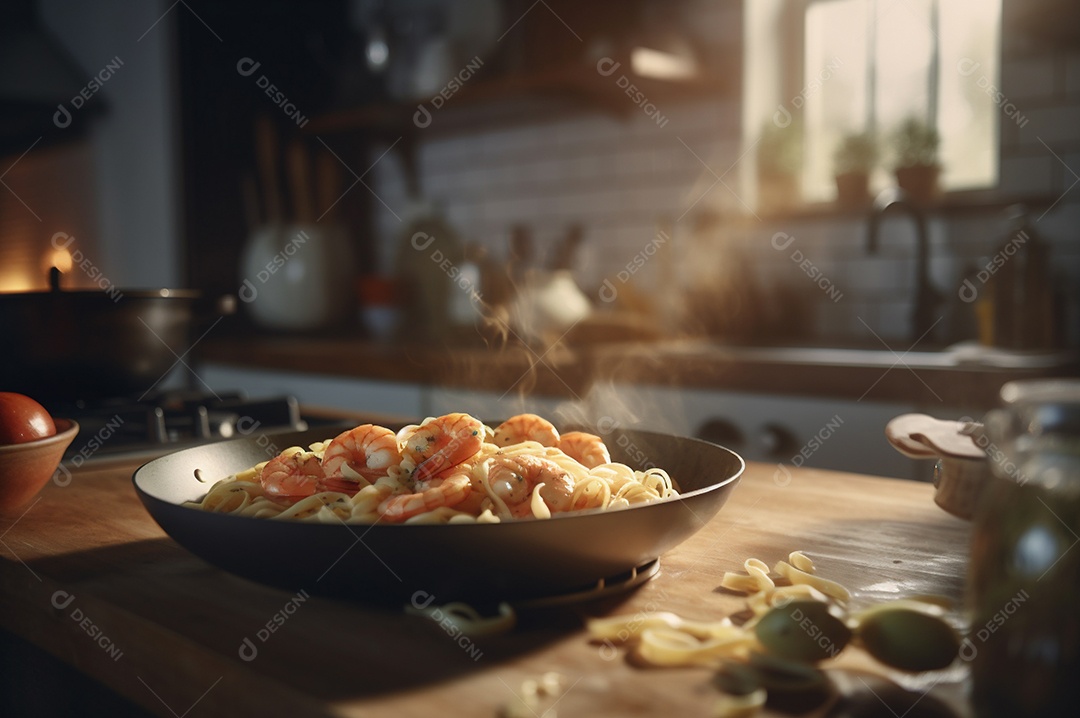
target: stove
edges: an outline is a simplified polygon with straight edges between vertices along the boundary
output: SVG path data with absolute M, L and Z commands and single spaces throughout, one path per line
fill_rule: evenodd
M 69 403 L 53 403 L 46 407 L 53 416 L 73 419 L 80 424 L 80 432 L 65 454 L 63 463 L 75 467 L 108 460 L 159 456 L 185 447 L 249 435 L 256 431 L 262 434 L 303 430 L 333 421 L 301 416 L 298 400 L 292 396 L 250 399 L 238 392 L 215 393 L 186 390 L 155 391 L 139 397 L 124 397 Z

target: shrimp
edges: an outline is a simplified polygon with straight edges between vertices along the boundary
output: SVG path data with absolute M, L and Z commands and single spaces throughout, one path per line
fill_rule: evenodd
M 402 458 L 396 435 L 391 429 L 369 424 L 364 424 L 340 434 L 329 443 L 323 454 L 323 468 L 326 479 L 341 478 L 355 482 L 362 480 L 369 483 L 387 474 L 388 469 L 401 463 Z
M 546 447 L 558 446 L 560 439 L 559 433 L 555 426 L 540 416 L 533 414 L 519 414 L 506 420 L 495 429 L 494 436 L 494 443 L 501 447 L 528 441 L 535 441 Z
M 421 484 L 474 457 L 482 449 L 484 426 L 478 419 L 463 413 L 452 413 L 428 421 L 406 435 L 402 455 L 412 460 L 415 467 L 412 478 L 417 484 Z
M 575 431 L 563 434 L 559 441 L 558 448 L 564 453 L 576 460 L 587 468 L 591 469 L 601 465 L 611 463 L 610 455 L 606 446 L 600 437 L 586 432 Z
M 466 472 L 454 471 L 449 478 L 434 478 L 417 484 L 418 492 L 390 496 L 379 504 L 377 510 L 381 517 L 390 522 L 400 522 L 417 515 L 443 507 L 453 507 L 464 501 L 472 491 L 471 482 Z
M 489 489 L 505 503 L 514 517 L 531 516 L 531 501 L 534 488 L 543 483 L 538 493 L 551 512 L 570 511 L 574 484 L 568 473 L 552 460 L 530 455 L 511 456 L 493 458 L 488 474 Z
M 314 495 L 320 488 L 320 483 L 324 477 L 323 467 L 315 455 L 300 449 L 291 450 L 287 449 L 268 462 L 262 470 L 259 480 L 266 493 L 275 497 L 304 497 Z

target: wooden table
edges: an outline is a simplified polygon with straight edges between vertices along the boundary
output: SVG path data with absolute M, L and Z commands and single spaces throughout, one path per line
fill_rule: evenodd
M 962 597 L 969 526 L 935 506 L 930 485 L 814 470 L 779 472 L 775 465 L 751 464 L 730 501 L 704 530 L 661 558 L 662 573 L 629 595 L 578 606 L 522 614 L 514 632 L 473 642 L 450 636 L 435 623 L 396 612 L 266 588 L 215 569 L 173 543 L 147 515 L 129 483 L 133 464 L 78 470 L 68 486 L 49 485 L 23 514 L 0 515 L 0 626 L 38 646 L 152 712 L 163 716 L 310 715 L 357 716 L 493 715 L 515 702 L 525 680 L 558 671 L 566 691 L 535 709 L 537 716 L 554 703 L 559 716 L 630 715 L 708 715 L 716 696 L 707 669 L 640 669 L 610 650 L 589 643 L 581 617 L 669 610 L 694 619 L 715 619 L 741 609 L 743 598 L 717 589 L 722 575 L 753 555 L 771 564 L 799 548 L 816 560 L 820 574 L 852 587 L 857 603 L 925 593 Z M 955 703 L 966 674 L 961 664 L 941 676 L 934 692 Z M 839 660 L 860 663 L 857 649 L 846 649 Z

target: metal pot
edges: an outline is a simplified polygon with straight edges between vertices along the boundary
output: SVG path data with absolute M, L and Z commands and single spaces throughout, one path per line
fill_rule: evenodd
M 152 290 L 66 291 L 59 288 L 59 271 L 50 275 L 50 291 L 0 294 L 0 329 L 5 339 L 4 351 L 0 353 L 0 384 L 6 390 L 24 393 L 44 402 L 64 402 L 141 393 L 151 389 L 190 348 L 190 332 L 196 320 L 231 312 L 234 302 L 230 296 L 220 300 L 205 300 L 198 291 L 167 289 Z

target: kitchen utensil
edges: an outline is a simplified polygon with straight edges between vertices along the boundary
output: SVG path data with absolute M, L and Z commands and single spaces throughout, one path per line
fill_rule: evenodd
M 212 481 L 268 459 L 277 448 L 307 444 L 334 435 L 325 427 L 305 432 L 237 440 L 183 450 L 149 462 L 133 474 L 136 492 L 152 516 L 173 539 L 200 557 L 232 573 L 275 586 L 376 601 L 403 602 L 421 590 L 441 603 L 453 600 L 502 600 L 539 597 L 571 592 L 646 563 L 679 544 L 702 527 L 720 510 L 739 480 L 745 464 L 738 455 L 722 447 L 695 439 L 637 431 L 616 431 L 604 437 L 615 461 L 666 468 L 682 492 L 678 498 L 624 509 L 553 517 L 549 520 L 513 521 L 497 524 L 434 525 L 363 525 L 323 524 L 257 519 L 201 511 L 181 505 L 204 495 L 211 484 L 199 481 L 194 472 Z
M 567 230 L 564 236 L 557 242 L 552 253 L 552 259 L 550 263 L 550 270 L 555 271 L 566 270 L 571 272 L 578 264 L 576 259 L 584 238 L 584 230 L 580 224 L 573 224 Z
M 245 288 L 242 295 L 254 320 L 264 327 L 283 330 L 308 330 L 347 322 L 352 311 L 352 252 L 344 228 L 329 221 L 319 224 L 327 210 L 317 213 L 319 204 L 329 208 L 339 197 L 326 198 L 336 192 L 338 181 L 333 157 L 320 152 L 314 186 L 308 150 L 303 141 L 295 140 L 287 146 L 285 166 L 289 191 L 292 223 L 284 223 L 279 174 L 279 144 L 276 132 L 269 119 L 260 116 L 256 124 L 256 146 L 261 185 L 264 193 L 265 222 L 251 231 L 242 251 L 240 281 Z
M 282 221 L 283 212 L 278 169 L 279 160 L 278 155 L 279 150 L 276 131 L 271 120 L 265 116 L 260 116 L 256 121 L 255 133 L 257 162 L 263 197 L 262 205 L 264 209 L 266 223 L 270 224 Z
M 249 172 L 245 172 L 241 182 L 241 195 L 244 212 L 245 225 L 249 232 L 253 231 L 263 223 L 262 211 L 259 202 L 257 185 L 254 175 Z
M 990 477 L 990 470 L 983 447 L 987 444 L 981 425 L 975 422 L 945 421 L 923 414 L 905 414 L 892 419 L 886 426 L 885 433 L 888 440 L 899 451 L 910 458 L 939 460 L 934 472 L 935 502 L 948 512 L 965 519 L 972 518 L 977 502 Z
M 55 420 L 57 432 L 52 436 L 19 444 L 0 445 L 0 511 L 13 511 L 27 504 L 44 486 L 57 470 L 64 452 L 78 433 L 79 425 L 72 420 L 59 418 Z
M 327 150 L 316 153 L 315 162 L 315 220 L 320 221 L 334 221 L 336 217 L 336 206 L 342 195 L 341 175 L 340 166 L 336 158 Z
M 902 453 L 913 458 L 928 458 L 946 456 L 957 458 L 980 459 L 986 458 L 984 452 L 973 443 L 971 430 L 972 422 L 939 420 L 924 414 L 904 414 L 890 421 L 886 428 L 886 435 L 889 440 Z
M 62 290 L 58 271 L 52 272 L 50 291 L 0 294 L 0 330 L 5 338 L 5 349 L 0 354 L 0 375 L 6 390 L 27 394 L 48 405 L 49 401 L 85 399 L 145 392 L 158 382 L 190 347 L 190 331 L 196 320 L 207 320 L 216 315 L 231 313 L 235 305 L 234 297 L 204 298 L 198 291 L 179 289 L 135 290 L 121 289 L 108 293 L 96 290 Z
M 313 214 L 313 200 L 309 164 L 309 159 L 307 149 L 301 140 L 294 140 L 288 147 L 287 163 L 290 189 L 294 216 L 298 223 L 307 224 L 312 223 L 315 218 Z

